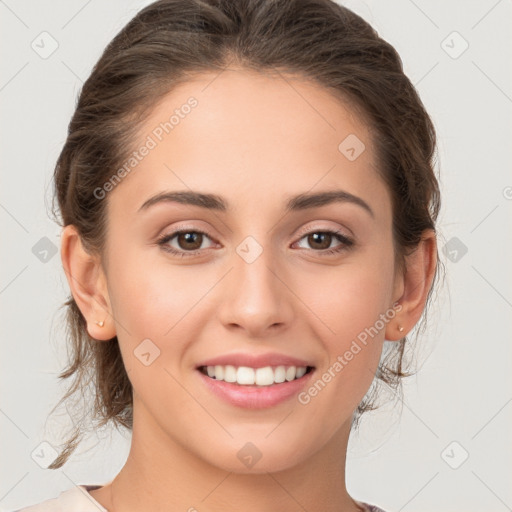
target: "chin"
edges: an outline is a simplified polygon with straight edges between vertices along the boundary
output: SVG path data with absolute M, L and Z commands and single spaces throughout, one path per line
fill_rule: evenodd
M 302 463 L 307 458 L 307 454 L 303 452 L 304 448 L 304 443 L 300 446 L 283 446 L 277 447 L 265 440 L 258 442 L 245 441 L 240 443 L 233 441 L 235 447 L 227 446 L 223 451 L 222 447 L 218 446 L 214 453 L 210 450 L 205 458 L 209 463 L 225 471 L 240 474 L 264 474 L 284 471 Z

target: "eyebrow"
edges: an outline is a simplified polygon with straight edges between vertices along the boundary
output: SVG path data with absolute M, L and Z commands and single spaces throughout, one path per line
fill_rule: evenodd
M 334 190 L 316 193 L 306 193 L 297 195 L 288 199 L 285 208 L 286 212 L 295 211 L 300 211 L 312 208 L 319 207 L 335 203 L 347 203 L 354 204 L 363 208 L 373 219 L 375 215 L 371 207 L 361 198 L 345 191 L 341 190 Z M 151 197 L 142 204 L 138 211 L 146 210 L 156 204 L 164 202 L 175 202 L 181 204 L 191 205 L 222 212 L 229 211 L 229 203 L 221 197 L 215 194 L 208 194 L 191 191 L 174 191 L 172 192 L 162 192 Z

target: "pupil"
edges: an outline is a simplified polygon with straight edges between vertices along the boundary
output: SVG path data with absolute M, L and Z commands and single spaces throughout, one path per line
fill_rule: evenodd
M 331 235 L 327 233 L 315 233 L 311 235 L 308 237 L 314 242 L 312 245 L 316 244 L 320 244 L 321 247 L 317 247 L 317 248 L 324 249 L 328 248 L 330 245 L 331 240 L 330 239 Z M 327 239 L 327 243 L 325 243 L 326 241 Z
M 200 248 L 202 240 L 201 241 L 202 234 L 198 233 L 194 233 L 190 232 L 191 233 L 183 233 L 179 235 L 179 244 L 181 248 L 188 249 L 196 249 Z M 184 248 L 181 243 L 183 241 L 186 243 Z M 192 244 L 192 247 L 189 245 Z M 195 246 L 194 244 L 195 241 Z

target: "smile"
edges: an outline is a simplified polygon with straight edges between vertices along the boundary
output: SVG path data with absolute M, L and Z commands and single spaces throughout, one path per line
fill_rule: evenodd
M 202 373 L 213 379 L 243 385 L 269 386 L 275 384 L 292 381 L 300 378 L 311 371 L 314 367 L 299 366 L 301 367 L 291 366 L 278 366 L 276 367 L 268 366 L 260 368 L 253 368 L 244 366 L 236 367 L 232 365 L 216 365 L 214 366 L 203 366 L 199 368 Z

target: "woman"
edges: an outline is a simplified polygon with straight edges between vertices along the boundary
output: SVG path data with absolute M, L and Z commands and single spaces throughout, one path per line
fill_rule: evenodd
M 25 511 L 56 510 L 62 505 L 114 512 L 144 510 L 349 511 L 382 509 L 351 497 L 345 486 L 345 460 L 349 435 L 363 411 L 373 408 L 375 385 L 379 380 L 396 387 L 403 375 L 402 358 L 407 337 L 427 306 L 438 269 L 435 223 L 440 205 L 439 188 L 433 169 L 436 132 L 394 49 L 355 13 L 328 0 L 207 0 L 160 0 L 141 10 L 111 42 L 84 85 L 55 172 L 56 196 L 62 221 L 62 260 L 72 295 L 67 303 L 73 355 L 62 378 L 76 377 L 64 400 L 82 392 L 91 375 L 95 384 L 94 418 L 132 429 L 131 453 L 119 474 L 104 486 L 82 485 Z M 51 468 L 61 467 L 80 441 L 80 423 Z

